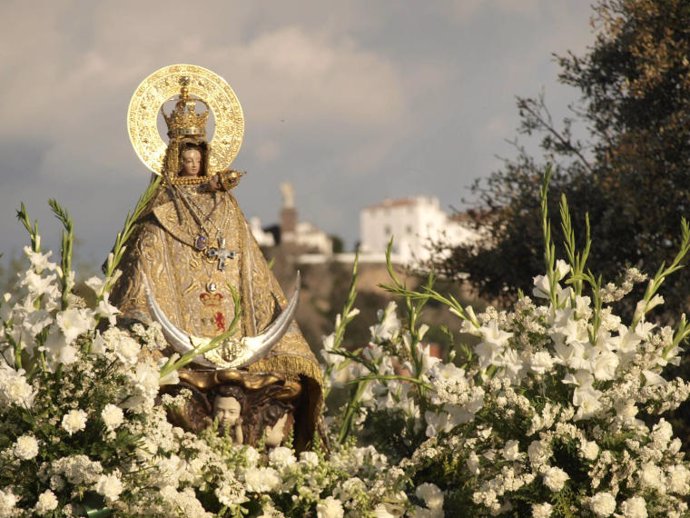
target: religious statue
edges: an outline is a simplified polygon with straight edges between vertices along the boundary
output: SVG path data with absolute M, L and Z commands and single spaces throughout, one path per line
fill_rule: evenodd
M 125 321 L 160 322 L 172 352 L 185 353 L 225 332 L 235 323 L 235 332 L 216 349 L 195 357 L 194 362 L 180 371 L 180 385 L 165 389 L 176 394 L 187 388 L 192 394 L 185 406 L 172 412 L 169 419 L 191 431 L 198 431 L 217 419 L 221 431 L 228 434 L 233 442 L 255 444 L 264 436 L 266 424 L 260 414 L 269 407 L 281 407 L 285 416 L 278 443 L 292 430 L 296 450 L 308 447 L 319 419 L 322 402 L 321 369 L 293 319 L 298 293 L 288 303 L 250 231 L 232 191 L 243 174 L 227 168 L 239 150 L 244 124 L 241 108 L 230 86 L 213 72 L 193 65 L 173 65 L 159 70 L 143 81 L 133 96 L 128 115 L 129 135 L 139 156 L 152 171 L 162 176 L 161 185 L 138 223 L 120 268 L 123 272 L 111 295 L 111 301 L 119 308 Z M 167 146 L 157 132 L 158 110 L 163 111 L 169 138 Z M 206 139 L 206 128 L 211 111 L 216 119 L 213 140 Z M 167 114 L 162 108 L 175 95 L 173 109 Z

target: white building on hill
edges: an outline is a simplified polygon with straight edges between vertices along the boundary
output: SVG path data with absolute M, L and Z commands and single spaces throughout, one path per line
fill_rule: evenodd
M 412 264 L 422 262 L 430 258 L 430 242 L 442 240 L 451 244 L 457 244 L 478 240 L 477 232 L 450 218 L 440 207 L 438 198 L 419 196 L 417 197 L 398 199 L 388 199 L 378 204 L 362 209 L 360 213 L 360 254 L 365 255 L 383 255 L 391 238 L 393 238 L 392 258 L 396 263 Z

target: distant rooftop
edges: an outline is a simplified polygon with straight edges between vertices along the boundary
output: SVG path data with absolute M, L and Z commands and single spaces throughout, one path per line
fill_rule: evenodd
M 436 198 L 423 196 L 418 196 L 416 197 L 411 197 L 392 199 L 386 199 L 376 204 L 365 207 L 363 210 L 369 210 L 382 208 L 386 208 L 406 206 L 417 205 L 421 203 L 434 203 Z

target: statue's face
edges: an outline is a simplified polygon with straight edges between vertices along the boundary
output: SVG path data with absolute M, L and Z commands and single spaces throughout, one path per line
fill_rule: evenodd
M 272 426 L 266 426 L 265 431 L 264 440 L 265 438 L 265 445 L 268 447 L 275 447 L 281 444 L 283 440 L 285 432 L 285 425 L 289 414 L 286 413 L 278 419 L 276 423 Z
M 232 397 L 216 397 L 214 404 L 214 417 L 218 419 L 220 424 L 226 427 L 233 426 L 236 424 L 240 416 L 241 406 L 238 400 Z
M 198 150 L 194 149 L 188 149 L 183 152 L 181 158 L 182 164 L 182 168 L 180 176 L 199 176 L 201 169 L 201 154 Z

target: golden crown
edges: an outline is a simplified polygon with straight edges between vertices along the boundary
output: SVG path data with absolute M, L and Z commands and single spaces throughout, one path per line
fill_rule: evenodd
M 188 92 L 189 78 L 185 76 L 180 79 L 181 88 L 179 98 L 170 114 L 165 114 L 162 106 L 161 109 L 168 128 L 168 138 L 187 137 L 195 137 L 206 138 L 206 125 L 209 114 L 209 107 L 207 103 L 200 99 L 194 99 L 190 97 Z M 196 113 L 196 102 L 202 103 L 207 109 L 201 113 Z

